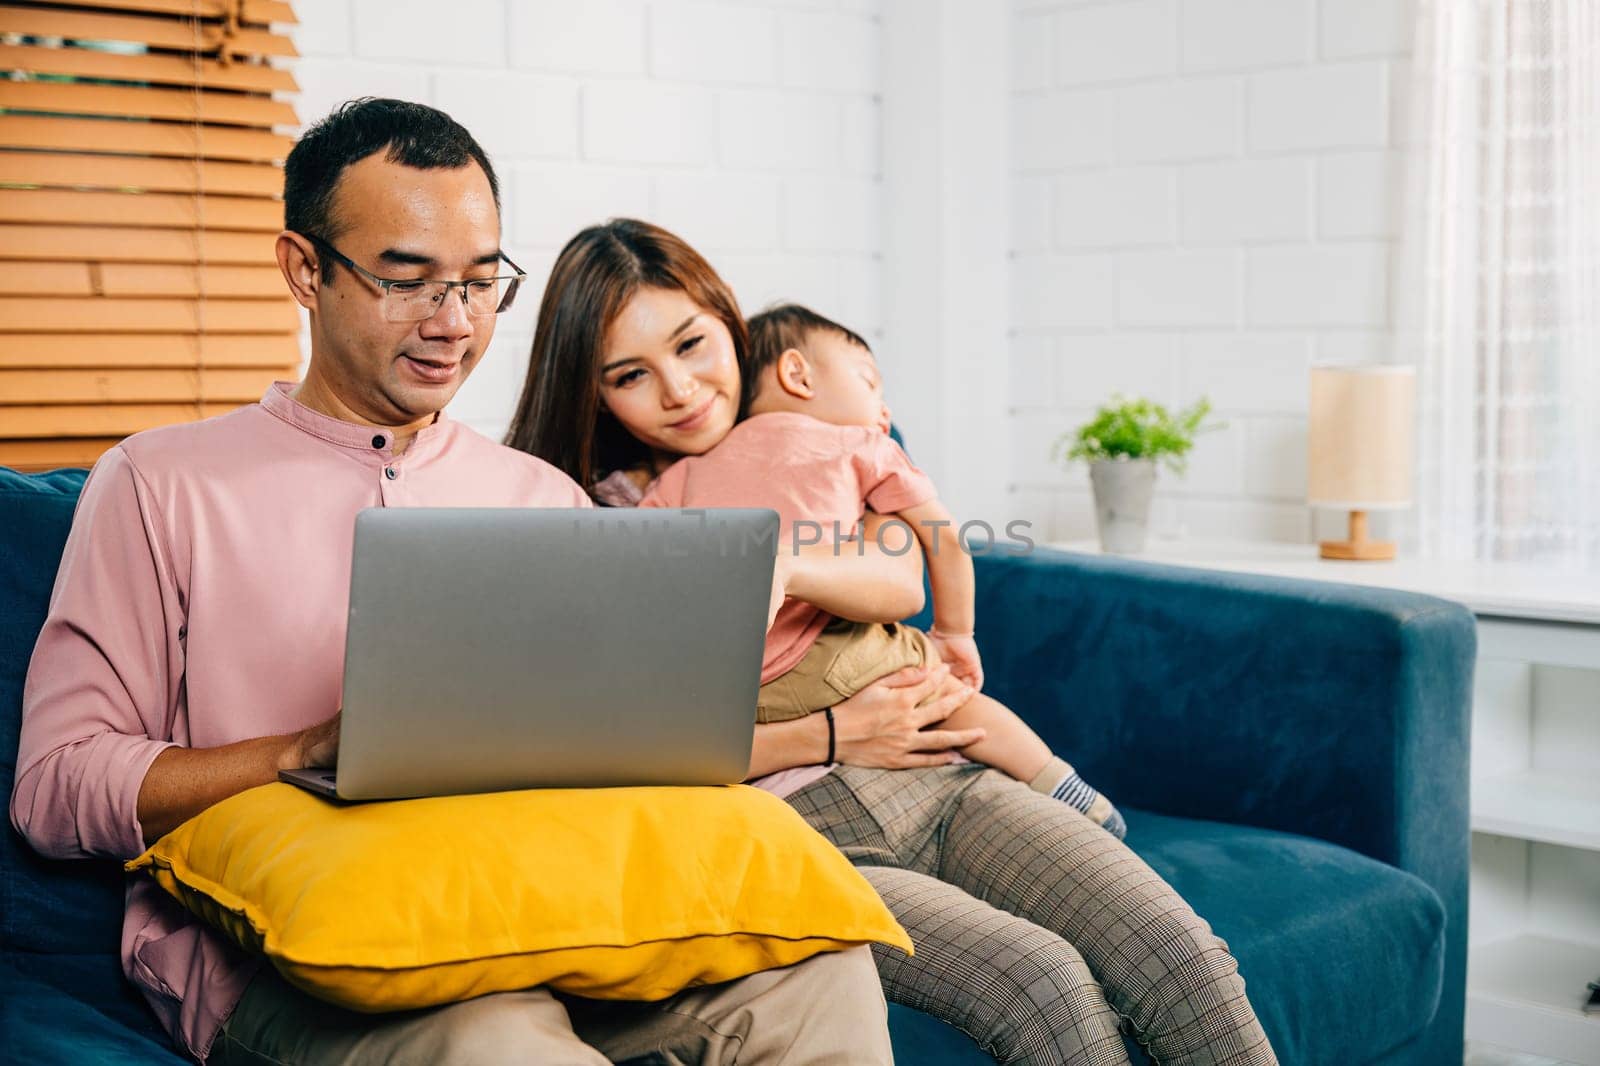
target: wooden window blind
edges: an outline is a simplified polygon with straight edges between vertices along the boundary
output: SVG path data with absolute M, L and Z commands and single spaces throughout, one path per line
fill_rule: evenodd
M 57 3 L 0 4 L 0 464 L 27 470 L 90 464 L 122 437 L 142 429 L 209 416 L 258 399 L 272 380 L 295 376 L 300 318 L 275 266 L 272 243 L 282 224 L 282 162 L 294 140 L 277 130 L 296 125 L 293 75 L 272 60 L 296 55 L 292 41 L 272 27 L 295 22 L 291 4 L 266 0 L 80 0 Z

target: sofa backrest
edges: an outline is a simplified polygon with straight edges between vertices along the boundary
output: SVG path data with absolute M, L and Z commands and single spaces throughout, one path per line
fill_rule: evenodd
M 36 640 L 43 623 L 60 558 L 86 470 L 62 470 L 27 476 L 0 466 L 0 787 L 8 804 L 15 776 L 23 683 Z M 0 953 L 27 952 L 90 954 L 119 952 L 124 877 L 117 862 L 106 860 L 55 861 L 41 858 L 11 826 L 8 818 L 0 839 Z

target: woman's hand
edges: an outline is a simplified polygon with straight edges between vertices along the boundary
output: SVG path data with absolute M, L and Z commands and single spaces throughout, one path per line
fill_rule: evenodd
M 940 664 L 931 668 L 908 667 L 878 680 L 834 708 L 837 760 L 855 766 L 895 769 L 944 765 L 954 761 L 955 752 L 986 737 L 984 729 L 948 730 L 932 729 L 969 700 L 975 690 L 951 676 L 948 665 Z

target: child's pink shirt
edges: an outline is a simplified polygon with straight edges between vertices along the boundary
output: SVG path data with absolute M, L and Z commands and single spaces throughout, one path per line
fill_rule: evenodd
M 639 506 L 653 507 L 770 507 L 780 514 L 782 544 L 790 546 L 794 524 L 801 519 L 819 524 L 825 545 L 852 534 L 867 508 L 881 514 L 893 514 L 936 498 L 937 492 L 929 477 L 913 465 L 899 445 L 877 429 L 830 424 L 800 413 L 776 412 L 754 416 L 735 426 L 725 439 L 705 455 L 686 457 L 663 472 Z M 761 678 L 763 685 L 785 673 L 802 659 L 832 616 L 814 606 L 791 598 L 784 602 L 767 636 Z M 895 551 L 911 532 L 886 533 L 884 545 Z M 806 527 L 802 539 L 815 539 L 816 530 Z

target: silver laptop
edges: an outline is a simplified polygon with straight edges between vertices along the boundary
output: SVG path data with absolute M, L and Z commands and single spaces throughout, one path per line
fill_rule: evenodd
M 284 781 L 350 801 L 545 787 L 722 784 L 741 781 L 748 771 L 778 522 L 771 510 L 398 508 L 363 510 L 356 519 L 337 769 L 283 771 Z

